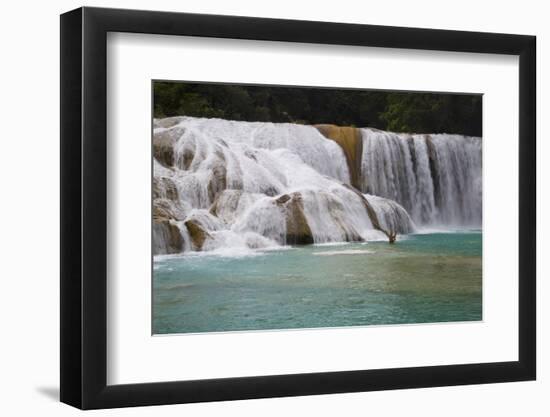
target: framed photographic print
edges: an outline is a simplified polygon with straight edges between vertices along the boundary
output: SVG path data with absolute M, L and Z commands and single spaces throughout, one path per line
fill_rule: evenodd
M 536 376 L 535 257 L 535 38 L 530 36 L 128 10 L 82 8 L 61 15 L 61 401 L 85 409 L 531 380 Z

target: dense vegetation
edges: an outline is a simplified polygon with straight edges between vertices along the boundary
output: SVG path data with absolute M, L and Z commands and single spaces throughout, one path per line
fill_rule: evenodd
M 398 132 L 433 133 L 454 133 L 477 136 L 482 135 L 482 101 L 480 95 L 419 93 L 289 87 L 253 86 L 238 85 L 168 82 L 154 82 L 154 117 L 163 117 L 180 115 L 250 121 L 289 122 L 311 124 L 327 123 L 361 127 L 369 127 Z

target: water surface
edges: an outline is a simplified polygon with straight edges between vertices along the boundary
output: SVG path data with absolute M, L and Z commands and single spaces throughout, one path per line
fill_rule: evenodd
M 154 262 L 153 285 L 153 334 L 331 327 L 482 320 L 482 234 L 476 230 L 470 232 L 421 234 L 406 236 L 393 245 L 383 242 L 356 243 L 302 246 L 273 251 L 217 254 L 197 252 L 179 256 L 157 257 Z

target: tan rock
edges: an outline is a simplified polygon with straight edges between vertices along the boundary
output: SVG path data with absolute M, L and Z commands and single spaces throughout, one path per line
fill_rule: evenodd
M 364 205 L 368 215 L 374 228 L 384 233 L 388 237 L 389 243 L 394 243 L 396 239 L 398 233 L 407 233 L 411 230 L 389 230 L 382 225 L 375 210 L 367 199 L 363 194 L 352 187 L 345 185 L 343 185 L 347 188 L 358 195 L 361 199 Z
M 361 189 L 361 164 L 363 148 L 363 144 L 360 130 L 354 127 L 345 127 L 327 124 L 314 125 L 325 137 L 334 141 L 339 144 L 343 151 L 345 156 L 350 174 L 351 185 L 358 189 Z
M 185 117 L 180 116 L 176 116 L 174 117 L 170 117 L 158 119 L 154 119 L 154 127 L 157 128 L 169 128 L 174 126 L 181 122 L 184 118 Z
M 214 202 L 217 196 L 226 189 L 226 176 L 227 172 L 224 161 L 220 161 L 220 163 L 216 165 L 212 168 L 212 176 L 208 184 L 208 192 L 210 201 Z
M 174 182 L 170 178 L 164 177 L 154 177 L 152 186 L 153 196 L 154 199 L 159 198 L 166 198 L 174 201 L 178 201 L 178 193 L 177 188 Z
M 220 217 L 221 212 L 228 211 L 232 213 L 235 212 L 239 204 L 239 201 L 243 193 L 243 190 L 224 190 L 223 194 L 219 194 L 214 201 L 209 210 L 210 213 L 215 216 Z
M 179 202 L 163 198 L 158 198 L 153 200 L 153 219 L 157 219 L 162 220 L 162 219 L 182 221 L 186 216 L 185 211 Z
M 285 194 L 276 199 L 276 204 L 284 208 L 286 225 L 286 243 L 291 245 L 302 244 L 310 244 L 314 243 L 312 232 L 303 210 L 303 202 L 300 193 L 292 193 L 291 195 Z
M 154 255 L 179 253 L 183 251 L 183 245 L 184 243 L 178 226 L 174 222 L 167 219 L 154 219 L 153 224 L 153 251 Z
M 184 223 L 187 228 L 192 243 L 195 250 L 200 251 L 202 248 L 206 239 L 209 237 L 209 233 L 198 223 L 193 220 L 189 220 Z
M 174 146 L 177 140 L 182 136 L 185 131 L 185 129 L 181 127 L 177 127 L 155 133 L 153 137 L 153 152 L 154 156 L 163 166 L 168 167 L 174 166 Z
M 385 233 L 388 237 L 389 231 L 383 229 L 379 221 L 378 217 L 374 209 L 362 193 L 351 187 L 347 186 L 346 187 L 360 197 L 364 205 L 368 215 L 374 228 Z

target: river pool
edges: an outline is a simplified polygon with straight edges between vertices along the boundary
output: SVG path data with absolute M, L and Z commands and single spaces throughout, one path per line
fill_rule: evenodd
M 482 319 L 482 235 L 480 231 L 415 234 L 402 237 L 395 245 L 381 242 L 311 245 L 262 251 L 232 251 L 211 254 L 199 252 L 173 256 L 155 257 L 153 272 L 153 334 L 239 331 L 423 323 L 462 321 L 478 321 Z

